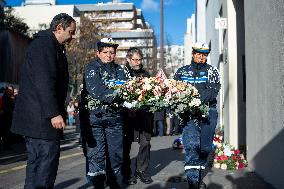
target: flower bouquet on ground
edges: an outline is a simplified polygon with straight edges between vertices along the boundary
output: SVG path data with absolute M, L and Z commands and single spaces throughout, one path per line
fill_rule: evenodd
M 233 147 L 229 144 L 228 143 L 224 143 L 223 138 L 223 132 L 222 130 L 218 130 L 214 136 L 213 145 L 214 143 L 215 148 L 215 152 L 214 165 L 212 165 L 216 168 L 220 168 L 226 170 L 235 170 L 243 168 L 247 166 L 247 162 L 245 159 L 244 155 L 238 150 Z

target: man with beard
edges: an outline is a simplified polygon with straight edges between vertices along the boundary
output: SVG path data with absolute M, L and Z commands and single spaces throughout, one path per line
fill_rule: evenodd
M 146 173 L 150 160 L 150 150 L 151 146 L 150 142 L 153 126 L 153 114 L 145 110 L 139 110 L 133 111 L 130 106 L 130 109 L 124 109 L 124 154 L 122 170 L 124 184 L 133 185 L 137 183 L 137 177 L 144 183 L 149 184 L 153 182 L 149 174 Z M 127 79 L 134 79 L 140 77 L 150 77 L 149 73 L 143 69 L 142 63 L 143 55 L 140 49 L 134 47 L 129 49 L 126 56 L 127 62 L 124 67 Z M 136 169 L 132 177 L 130 154 L 131 144 L 133 141 L 139 143 L 139 150 L 138 154 L 136 158 Z
M 54 17 L 50 25 L 50 29 L 38 32 L 31 43 L 26 53 L 25 60 L 21 70 L 21 78 L 19 88 L 19 93 L 16 102 L 11 131 L 17 134 L 25 136 L 26 148 L 28 157 L 27 161 L 25 185 L 25 189 L 44 188 L 53 188 L 57 173 L 60 153 L 60 137 L 65 126 L 64 120 L 66 115 L 65 106 L 65 102 L 67 94 L 68 82 L 68 66 L 65 51 L 64 44 L 69 43 L 72 39 L 75 33 L 76 27 L 76 22 L 72 17 L 62 12 Z

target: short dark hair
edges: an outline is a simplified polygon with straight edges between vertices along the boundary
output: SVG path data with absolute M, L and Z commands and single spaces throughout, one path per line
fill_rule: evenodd
M 72 22 L 76 22 L 75 21 L 72 17 L 65 13 L 61 13 L 57 15 L 53 18 L 53 19 L 50 25 L 51 32 L 52 31 L 56 31 L 56 27 L 61 24 L 64 30 L 71 25 Z
M 137 55 L 141 56 L 141 58 L 143 58 L 143 54 L 141 50 L 135 47 L 131 47 L 127 52 L 126 58 L 127 57 L 128 58 L 132 58 L 134 54 L 139 54 Z

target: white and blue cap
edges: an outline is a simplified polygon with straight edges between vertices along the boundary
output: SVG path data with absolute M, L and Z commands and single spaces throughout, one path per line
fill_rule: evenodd
M 207 54 L 210 53 L 210 49 L 211 50 L 208 44 L 206 43 L 198 42 L 194 44 L 193 43 L 192 50 L 196 52 L 203 53 Z
M 119 45 L 114 42 L 112 38 L 108 37 L 109 38 L 102 38 L 98 43 L 97 41 L 97 46 L 98 48 L 107 47 L 114 47 L 116 49 Z

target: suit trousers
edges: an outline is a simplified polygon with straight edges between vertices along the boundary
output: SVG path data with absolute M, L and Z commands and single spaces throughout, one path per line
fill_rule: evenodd
M 146 171 L 149 165 L 150 161 L 150 150 L 151 146 L 150 141 L 143 133 L 140 133 L 139 148 L 138 154 L 137 155 L 135 164 L 136 166 L 136 170 L 139 171 Z M 132 176 L 131 166 L 130 153 L 132 140 L 126 137 L 124 137 L 124 144 L 123 149 L 124 147 L 123 155 L 123 159 L 122 174 L 124 178 L 130 178 L 131 174 Z
M 150 140 L 147 140 L 146 136 L 144 134 L 140 134 L 139 149 L 136 159 L 136 170 L 139 171 L 146 171 L 149 165 L 150 161 L 150 151 L 151 147 Z
M 52 189 L 54 185 L 57 173 L 59 161 L 60 151 L 60 140 L 49 140 L 26 137 L 25 138 L 27 154 L 27 158 L 26 176 L 24 189 L 35 189 L 39 188 L 46 189 Z

